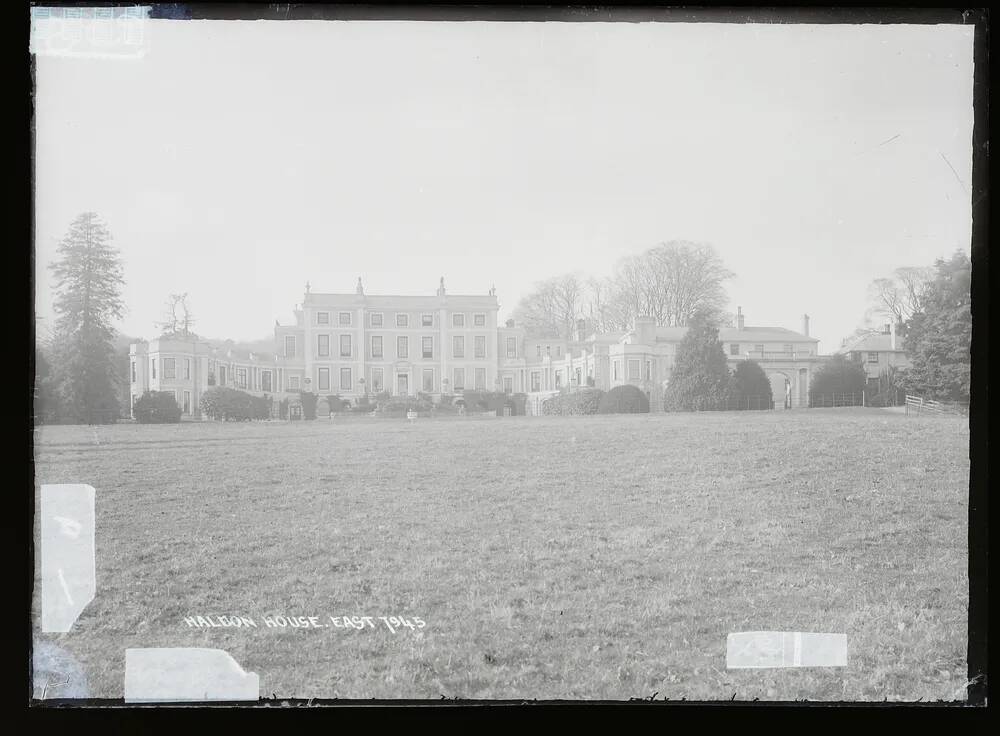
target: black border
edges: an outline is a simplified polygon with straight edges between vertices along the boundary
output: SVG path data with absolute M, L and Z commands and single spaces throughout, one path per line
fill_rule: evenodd
M 408 720 L 416 715 L 472 713 L 494 717 L 515 712 L 564 714 L 567 706 L 592 718 L 596 707 L 618 715 L 631 706 L 643 704 L 685 711 L 695 708 L 700 720 L 709 715 L 789 714 L 854 714 L 873 724 L 904 709 L 928 724 L 941 713 L 984 714 L 988 691 L 988 418 L 989 202 L 990 15 L 987 8 L 958 8 L 773 6 L 767 8 L 729 3 L 727 7 L 673 7 L 655 4 L 625 6 L 437 3 L 431 4 L 321 4 L 173 3 L 154 6 L 152 17 L 183 19 L 358 20 L 592 22 L 822 23 L 911 23 L 922 24 L 957 23 L 975 26 L 972 209 L 973 315 L 971 435 L 971 459 L 969 521 L 969 583 L 970 587 L 968 663 L 970 684 L 967 703 L 925 703 L 657 701 L 409 700 L 367 701 L 360 700 L 279 699 L 240 704 L 125 705 L 123 700 L 31 701 L 31 681 L 26 682 L 29 711 L 59 718 L 70 712 L 91 719 L 99 714 L 134 717 L 154 712 L 161 723 L 196 710 L 254 712 L 314 712 L 330 710 L 305 706 L 336 706 L 339 718 L 371 715 L 373 710 L 404 708 Z M 30 54 L 26 76 L 29 127 L 24 138 L 28 175 L 18 180 L 26 184 L 27 244 L 34 243 L 33 193 L 34 59 Z M 27 311 L 28 385 L 34 390 L 34 316 L 33 248 L 16 251 L 28 272 L 25 291 Z M 34 546 L 30 532 L 19 549 L 28 551 L 28 595 L 24 625 L 27 661 L 31 649 L 30 592 L 34 582 Z M 29 487 L 33 487 L 33 429 L 31 392 L 19 395 L 27 422 Z M 31 529 L 34 512 L 34 493 L 26 493 L 28 525 L 15 522 L 15 515 L 7 516 L 8 538 Z M 22 659 L 14 661 L 18 685 L 4 691 L 20 701 L 24 685 Z M 22 53 L 27 47 L 30 9 L 13 47 Z M 88 6 L 131 5 L 136 3 L 91 3 L 37 2 L 42 6 Z

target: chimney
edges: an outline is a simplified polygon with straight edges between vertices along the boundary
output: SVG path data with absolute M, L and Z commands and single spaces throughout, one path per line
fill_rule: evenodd
M 585 319 L 578 319 L 576 322 L 576 339 L 579 343 L 585 341 L 586 337 L 587 328 L 587 324 Z
M 809 318 L 808 314 L 803 314 L 802 319 L 802 334 L 809 337 Z
M 890 350 L 897 350 L 897 331 L 895 323 L 891 323 L 887 326 L 890 337 Z
M 656 323 L 654 317 L 644 316 L 639 316 L 635 318 L 634 329 L 634 335 L 640 345 L 653 345 L 655 342 Z
M 446 291 L 445 293 L 444 276 L 440 277 L 439 287 L 437 291 L 437 296 L 441 297 L 445 296 Z
M 744 316 L 742 312 L 742 308 L 738 306 L 737 310 L 736 321 L 736 327 L 741 330 L 745 328 L 744 320 Z
M 884 326 L 883 333 L 888 335 L 892 334 L 892 328 L 890 323 L 886 323 Z

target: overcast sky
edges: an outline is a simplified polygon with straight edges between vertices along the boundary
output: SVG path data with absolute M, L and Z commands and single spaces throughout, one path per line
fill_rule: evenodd
M 620 257 L 675 239 L 711 242 L 737 277 L 728 284 L 731 311 L 741 305 L 748 324 L 798 328 L 806 311 L 822 351 L 831 351 L 862 322 L 869 282 L 903 265 L 926 265 L 958 248 L 970 250 L 973 27 L 945 26 L 526 23 L 153 21 L 147 23 L 148 50 L 141 60 L 38 57 L 36 109 L 36 256 L 39 317 L 51 321 L 52 281 L 45 269 L 74 216 L 91 209 L 107 221 L 125 261 L 127 316 L 120 327 L 127 334 L 151 338 L 167 294 L 188 291 L 200 334 L 241 340 L 269 336 L 276 319 L 286 324 L 309 279 L 314 291 L 352 292 L 359 275 L 369 293 L 433 294 L 441 275 L 452 293 L 485 294 L 495 282 L 503 318 L 537 280 L 569 271 L 605 276 Z

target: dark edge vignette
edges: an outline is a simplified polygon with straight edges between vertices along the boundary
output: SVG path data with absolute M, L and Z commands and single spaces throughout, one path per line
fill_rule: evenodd
M 635 699 L 635 703 L 708 707 L 710 711 L 735 708 L 742 711 L 780 708 L 785 705 L 832 707 L 841 712 L 863 713 L 865 719 L 918 704 L 922 718 L 937 710 L 986 705 L 988 686 L 987 651 L 988 598 L 988 495 L 988 381 L 987 377 L 989 289 L 988 273 L 989 140 L 989 10 L 983 9 L 891 7 L 739 6 L 693 8 L 657 5 L 605 6 L 562 6 L 442 4 L 427 5 L 387 4 L 319 4 L 168 3 L 153 4 L 149 19 L 286 20 L 342 20 L 628 22 L 804 23 L 833 24 L 861 23 L 956 24 L 975 25 L 972 229 L 973 295 L 972 393 L 979 398 L 970 411 L 969 604 L 968 641 L 968 703 L 792 702 L 662 701 Z M 140 712 L 158 708 L 172 714 L 208 706 L 212 710 L 249 707 L 301 711 L 305 705 L 359 706 L 354 713 L 370 712 L 372 706 L 417 706 L 423 711 L 475 706 L 533 705 L 549 713 L 554 705 L 632 705 L 621 701 L 447 700 L 340 700 L 263 698 L 258 702 L 134 706 L 121 699 L 56 700 L 28 702 L 32 710 L 64 711 L 68 709 L 110 708 L 122 715 L 122 706 Z M 34 524 L 34 382 L 35 350 L 34 297 L 34 173 L 36 61 L 29 53 L 29 77 L 27 149 L 28 165 L 29 249 L 25 255 L 31 282 L 26 289 L 30 302 L 28 419 L 31 493 L 28 499 L 30 529 Z M 28 628 L 29 701 L 31 697 L 31 613 L 36 547 L 31 533 L 27 546 L 29 567 Z M 55 6 L 76 4 L 63 2 L 33 4 Z M 25 30 L 30 33 L 30 9 Z

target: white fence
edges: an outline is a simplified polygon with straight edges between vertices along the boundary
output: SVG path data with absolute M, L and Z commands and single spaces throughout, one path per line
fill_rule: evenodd
M 916 396 L 906 395 L 905 400 L 905 413 L 916 415 L 924 414 L 929 415 L 957 415 L 968 416 L 969 409 L 968 404 L 957 402 L 942 402 L 931 400 Z

